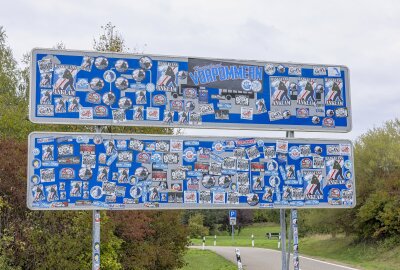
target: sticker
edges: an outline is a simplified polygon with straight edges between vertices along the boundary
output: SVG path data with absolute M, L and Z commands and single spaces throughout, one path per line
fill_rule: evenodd
M 256 102 L 256 110 L 257 114 L 261 114 L 267 112 L 266 103 L 265 105 L 265 100 L 263 99 L 258 99 Z
M 178 164 L 179 162 L 179 154 L 177 153 L 167 153 L 163 155 L 163 162 L 166 164 Z
M 316 76 L 326 76 L 327 72 L 326 67 L 320 67 L 317 66 L 313 67 L 313 75 Z
M 37 108 L 37 115 L 40 116 L 54 116 L 54 105 L 38 105 Z
M 194 102 L 192 101 L 187 101 L 185 103 L 185 107 L 184 109 L 186 112 L 190 112 L 196 109 L 194 108 L 196 107 Z
M 348 109 L 346 108 L 337 108 L 336 110 L 335 108 L 335 113 L 338 118 L 341 118 L 348 117 Z
M 76 86 L 76 90 L 81 91 L 89 91 L 90 84 L 89 86 L 89 84 L 88 79 L 84 78 L 79 78 L 78 80 L 77 78 Z
M 213 203 L 216 204 L 224 204 L 225 202 L 225 192 L 215 192 L 214 190 L 213 195 Z
M 173 152 L 182 152 L 183 150 L 183 140 L 172 140 L 171 138 L 170 145 L 170 151 Z
M 202 117 L 200 113 L 194 112 L 190 112 L 189 117 L 189 125 L 202 125 Z
M 114 93 L 110 91 L 110 92 L 105 93 L 102 97 L 102 99 L 105 104 L 110 106 L 114 104 L 116 100 L 116 97 Z
M 45 58 L 47 59 L 44 59 L 37 61 L 40 73 L 50 72 L 53 71 L 53 64 L 51 59 Z
M 302 159 L 300 164 L 301 168 L 312 168 L 313 166 L 313 161 L 309 158 L 304 158 Z
M 135 94 L 136 100 L 136 104 L 145 104 L 147 103 L 146 92 L 147 91 L 141 90 L 140 91 L 136 91 Z
M 340 146 L 338 145 L 328 145 L 326 146 L 327 150 L 327 155 L 340 155 Z
M 167 141 L 156 141 L 155 147 L 155 151 L 164 152 L 169 152 L 170 150 L 170 143 Z
M 129 148 L 133 150 L 139 151 L 143 151 L 144 147 L 144 143 L 142 141 L 135 139 L 131 139 L 129 142 Z
M 158 90 L 165 91 L 169 92 L 176 91 L 177 86 L 177 82 L 178 64 L 179 63 L 173 62 L 158 61 L 157 74 L 157 78 L 156 89 Z
M 259 198 L 258 194 L 252 193 L 248 194 L 247 193 L 246 200 L 247 198 L 247 202 L 250 206 L 254 206 L 258 204 L 259 202 Z
M 146 70 L 150 70 L 152 66 L 153 65 L 152 60 L 151 58 L 147 56 L 144 56 L 139 59 L 139 63 L 140 67 Z
M 118 104 L 119 108 L 124 109 L 128 109 L 132 107 L 132 102 L 130 98 L 126 97 L 122 97 L 118 102 Z
M 144 115 L 143 110 L 144 112 L 144 107 L 142 106 L 133 106 L 133 112 L 134 110 L 133 116 L 133 120 L 142 121 L 144 120 Z
M 145 152 L 140 152 L 142 153 L 138 153 L 136 157 L 136 161 L 139 163 L 144 163 L 148 164 L 151 163 L 152 157 L 153 156 L 149 153 Z
M 184 194 L 184 202 L 187 203 L 197 203 L 197 194 L 199 194 L 195 191 L 185 191 Z
M 198 88 L 192 87 L 184 87 L 182 88 L 183 96 L 186 99 L 197 99 L 197 96 Z
M 78 72 L 79 71 L 77 66 L 69 65 L 56 65 L 54 72 L 53 81 L 53 95 L 74 96 L 76 95 L 76 90 L 74 86 L 76 80 L 76 76 Z
M 56 98 L 54 99 L 55 107 L 55 113 L 65 113 L 66 111 L 66 107 L 67 99 L 65 98 Z
M 271 91 L 271 95 L 272 105 L 275 106 L 288 106 L 291 104 L 291 100 L 288 94 L 288 90 L 290 79 L 289 77 L 272 77 L 270 78 L 271 84 L 270 82 Z
M 80 181 L 71 181 L 70 196 L 71 197 L 81 197 L 82 195 L 82 182 Z
M 214 150 L 217 154 L 220 153 L 224 152 L 225 146 L 223 141 L 217 141 L 213 143 L 212 146 L 213 152 Z
M 333 118 L 327 117 L 323 119 L 323 126 L 326 127 L 335 127 L 335 122 Z
M 166 96 L 161 94 L 156 94 L 158 95 L 153 96 L 153 104 L 156 106 L 160 106 L 165 105 L 167 100 Z
M 296 160 L 300 158 L 301 156 L 301 152 L 299 148 L 300 147 L 295 146 L 291 146 L 293 147 L 290 147 L 289 151 L 289 155 L 291 159 Z
M 115 66 L 116 70 L 121 73 L 123 73 L 127 71 L 129 67 L 129 66 L 126 60 L 120 59 L 116 61 Z
M 102 99 L 101 100 L 101 95 L 98 93 L 94 92 L 90 92 L 88 93 L 87 93 L 85 101 L 89 103 L 96 104 L 100 104 Z
M 80 98 L 78 97 L 73 97 L 68 99 L 68 112 L 79 112 L 80 104 Z
M 127 89 L 129 85 L 129 83 L 127 79 L 123 77 L 120 77 L 116 79 L 115 84 L 118 89 L 122 91 Z
M 186 177 L 186 171 L 179 169 L 172 169 L 171 172 L 171 179 L 174 180 L 184 180 Z
M 54 201 L 59 200 L 58 191 L 57 185 L 50 185 L 45 187 L 47 195 L 47 201 L 50 202 Z
M 102 70 L 106 69 L 109 63 L 107 58 L 103 57 L 97 57 L 95 61 L 95 65 L 97 69 Z
M 40 76 L 40 82 L 39 84 L 41 88 L 51 88 L 52 74 L 53 73 L 41 73 Z
M 89 83 L 91 89 L 97 91 L 102 90 L 104 86 L 104 81 L 100 78 L 96 77 L 92 79 L 91 78 L 90 85 Z
M 235 98 L 235 104 L 238 105 L 245 106 L 249 106 L 249 100 L 248 96 L 244 95 L 236 95 Z
M 86 120 L 92 120 L 93 118 L 93 108 L 88 108 L 80 107 L 79 110 L 79 119 Z
M 98 169 L 97 179 L 96 180 L 101 182 L 105 182 L 108 181 L 109 177 L 109 167 L 103 166 L 99 166 Z
M 246 153 L 250 161 L 251 160 L 252 160 L 260 157 L 260 153 L 257 147 L 257 145 L 256 147 L 255 145 L 251 147 L 246 149 Z
M 277 140 L 276 143 L 276 152 L 279 153 L 288 153 L 288 141 Z
M 132 151 L 118 151 L 117 158 L 118 156 L 118 161 L 121 162 L 127 162 L 131 163 L 133 160 L 133 156 Z M 150 159 L 150 153 L 148 159 L 149 161 Z
M 253 108 L 241 107 L 241 119 L 248 120 L 253 120 Z
M 116 79 L 116 74 L 115 72 L 111 70 L 108 70 L 104 72 L 103 77 L 106 82 L 110 83 L 115 81 Z
M 201 115 L 207 115 L 216 113 L 214 111 L 214 109 L 213 104 L 200 104 L 199 106 L 199 110 Z
M 296 108 L 296 117 L 299 118 L 308 118 L 309 116 L 309 109 L 307 108 Z
M 215 177 L 210 175 L 204 175 L 204 177 L 203 177 L 201 182 L 204 188 L 209 189 L 215 185 L 216 181 Z
M 50 161 L 54 160 L 54 145 L 42 145 L 42 161 Z
M 37 169 L 41 167 L 41 161 L 39 159 L 35 159 L 32 161 L 32 165 L 34 169 Z
M 79 170 L 79 177 L 83 180 L 88 180 L 92 178 L 93 174 L 92 170 L 88 167 L 84 167 Z
M 63 168 L 60 170 L 59 177 L 61 179 L 74 179 L 75 177 L 75 172 L 73 168 Z
M 189 122 L 189 117 L 188 112 L 184 111 L 182 111 L 178 113 L 178 123 L 181 124 L 188 124 Z
M 251 162 L 251 171 L 258 172 L 263 172 L 265 171 L 265 167 L 263 162 Z
M 270 121 L 275 121 L 283 119 L 283 115 L 282 111 L 270 111 L 268 112 Z
M 338 79 L 328 78 L 329 79 L 325 79 L 325 103 L 326 105 L 339 106 L 343 106 L 344 101 L 343 100 L 343 83 L 342 79 Z M 328 72 L 329 74 L 329 69 Z
M 341 72 L 340 67 L 328 67 L 327 72 L 328 70 L 328 76 L 331 77 L 339 77 L 341 76 Z
M 146 180 L 148 177 L 150 173 L 149 172 L 147 168 L 142 166 L 137 168 L 136 169 L 134 173 L 134 174 L 137 178 L 139 181 Z
M 291 75 L 301 76 L 302 74 L 302 70 L 301 66 L 289 66 L 288 69 L 288 74 Z
M 151 107 L 147 107 L 146 110 L 146 119 L 149 120 L 153 120 L 157 121 L 160 120 L 160 113 L 159 108 Z
M 276 71 L 275 68 L 274 64 L 266 64 L 264 67 L 264 69 L 265 73 L 269 75 L 273 75 L 275 72 Z
M 338 145 L 340 146 L 340 155 L 349 156 L 351 156 L 351 144 L 342 144 Z
M 94 109 L 94 116 L 99 117 L 107 117 L 108 115 L 108 108 L 104 106 L 100 105 L 99 106 L 95 106 Z

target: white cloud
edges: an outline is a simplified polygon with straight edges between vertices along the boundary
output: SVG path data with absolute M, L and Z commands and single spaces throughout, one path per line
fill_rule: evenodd
M 349 1 L 345 0 L 327 1 L 265 1 L 261 0 L 233 1 L 198 0 L 194 1 L 179 0 L 171 1 L 153 0 L 139 1 L 104 1 L 52 0 L 32 1 L 13 0 L 3 3 L 0 11 L 1 23 L 5 28 L 9 37 L 9 42 L 17 58 L 34 47 L 51 47 L 61 40 L 71 49 L 91 49 L 94 38 L 100 34 L 100 26 L 110 21 L 117 26 L 130 48 L 138 47 L 148 53 L 266 60 L 314 63 L 343 64 L 349 66 L 351 71 L 351 81 L 354 130 L 350 133 L 339 136 L 353 138 L 377 124 L 400 116 L 399 104 L 400 94 L 397 71 L 400 57 L 400 1 Z M 308 133 L 303 135 L 317 137 L 336 136 L 315 133 Z

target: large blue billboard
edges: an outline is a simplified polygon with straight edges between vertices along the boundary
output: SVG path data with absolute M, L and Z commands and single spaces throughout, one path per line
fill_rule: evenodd
M 27 204 L 30 209 L 40 210 L 115 209 L 206 209 L 223 208 L 227 209 L 288 208 L 349 208 L 355 206 L 355 189 L 352 146 L 349 140 L 326 140 L 250 138 L 206 137 L 174 136 L 93 133 L 46 133 L 34 132 L 29 135 L 28 188 Z
M 72 51 L 45 49 L 33 49 L 32 54 L 32 62 L 30 104 L 30 121 L 37 123 L 80 124 L 89 125 L 112 125 L 211 128 L 345 132 L 351 131 L 350 87 L 348 68 L 344 66 L 311 64 L 279 63 L 256 61 L 199 58 L 78 51 Z

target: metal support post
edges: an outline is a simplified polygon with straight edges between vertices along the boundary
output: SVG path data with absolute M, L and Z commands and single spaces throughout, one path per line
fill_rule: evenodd
M 281 257 L 282 265 L 282 270 L 287 270 L 286 263 L 286 226 L 285 213 L 285 209 L 280 209 L 280 217 L 281 235 L 281 253 L 282 259 Z
M 100 211 L 98 210 L 93 210 L 93 219 L 92 240 L 92 270 L 99 270 L 100 268 Z
M 298 245 L 298 214 L 297 209 L 293 209 L 292 211 L 291 220 L 291 224 L 293 227 L 293 260 L 294 270 L 299 270 L 299 264 Z
M 99 270 L 100 268 L 100 219 L 101 221 L 100 215 L 100 211 L 98 210 L 93 210 L 93 215 L 92 220 L 93 218 L 92 225 L 92 270 Z M 97 133 L 101 133 L 101 126 L 96 126 L 95 128 L 95 132 Z

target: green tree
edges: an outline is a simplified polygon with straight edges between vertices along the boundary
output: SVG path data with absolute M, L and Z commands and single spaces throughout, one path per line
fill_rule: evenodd
M 208 228 L 204 226 L 204 216 L 200 213 L 195 213 L 194 215 L 190 216 L 188 223 L 188 227 L 189 233 L 191 238 L 196 238 L 208 235 L 209 234 L 209 230 Z

